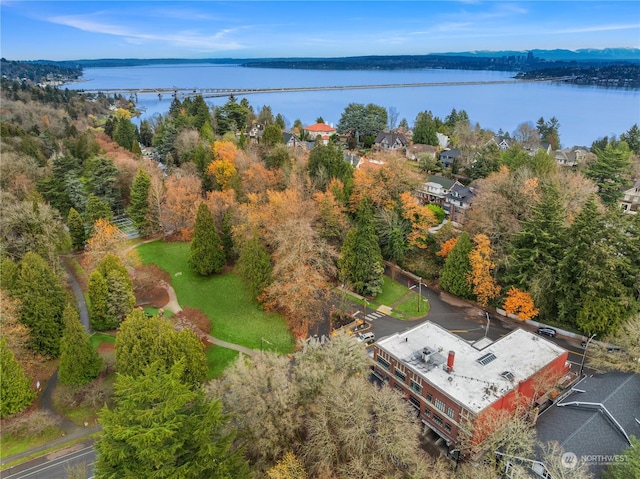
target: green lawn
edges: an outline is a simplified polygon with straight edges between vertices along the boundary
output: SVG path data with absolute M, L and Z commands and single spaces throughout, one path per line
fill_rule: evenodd
M 104 333 L 96 332 L 91 334 L 90 338 L 92 346 L 97 349 L 102 343 L 115 343 L 116 337 L 112 335 Z
M 2 439 L 0 449 L 0 457 L 3 458 L 19 453 L 41 445 L 59 438 L 62 434 L 64 432 L 56 427 L 49 427 L 43 431 L 36 437 L 25 437 L 20 435 L 2 434 Z
M 189 243 L 157 241 L 140 245 L 137 249 L 141 260 L 145 264 L 154 263 L 171 275 L 171 283 L 176 292 L 180 306 L 199 309 L 208 316 L 212 323 L 211 335 L 220 339 L 254 349 L 259 349 L 265 340 L 274 345 L 273 349 L 281 353 L 291 352 L 294 348 L 294 340 L 284 319 L 279 315 L 262 311 L 249 295 L 241 279 L 233 274 L 216 275 L 209 277 L 198 276 L 188 265 Z
M 154 307 L 150 306 L 144 306 L 143 309 L 146 314 L 150 316 L 157 316 L 159 311 L 159 308 Z M 168 310 L 164 310 L 164 317 L 166 318 L 170 318 L 172 317 L 174 313 L 173 312 Z
M 398 305 L 394 308 L 394 312 L 398 312 L 403 313 L 403 319 L 408 319 L 412 318 L 421 317 L 427 314 L 430 308 L 430 305 L 427 299 L 423 297 L 420 306 L 420 311 L 418 312 L 418 293 L 413 293 L 403 302 Z
M 206 350 L 207 364 L 208 365 L 207 380 L 216 379 L 220 377 L 228 365 L 235 361 L 239 354 L 238 351 L 233 350 L 218 346 L 212 345 Z
M 381 293 L 377 295 L 374 301 L 377 305 L 385 305 L 390 306 L 407 294 L 410 290 L 405 286 L 397 282 L 390 278 L 385 276 Z

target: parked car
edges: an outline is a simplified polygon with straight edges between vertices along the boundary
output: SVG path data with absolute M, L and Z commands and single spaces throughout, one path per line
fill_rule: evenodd
M 537 329 L 537 334 L 544 335 L 550 337 L 555 337 L 557 333 L 555 329 L 548 327 L 541 327 Z
M 367 345 L 371 344 L 371 343 L 375 342 L 375 336 L 373 332 L 362 333 L 358 338 L 358 341 L 365 343 Z

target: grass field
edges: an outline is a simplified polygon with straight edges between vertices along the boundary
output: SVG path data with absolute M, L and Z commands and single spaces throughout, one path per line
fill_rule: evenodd
M 218 346 L 212 345 L 206 350 L 207 364 L 208 365 L 207 380 L 219 378 L 228 365 L 235 361 L 239 354 L 238 351 L 233 350 Z
M 188 265 L 189 243 L 172 243 L 158 241 L 140 245 L 137 249 L 142 262 L 146 264 L 153 263 L 170 274 L 172 286 L 175 290 L 181 306 L 199 309 L 212 321 L 211 335 L 223 340 L 258 350 L 265 341 L 273 345 L 272 349 L 281 353 L 291 352 L 294 348 L 294 340 L 284 319 L 279 315 L 262 311 L 249 295 L 241 279 L 231 273 L 206 277 L 198 276 Z
M 390 306 L 407 294 L 410 290 L 405 286 L 385 276 L 381 293 L 377 295 L 374 301 L 377 305 L 385 305 Z
M 90 338 L 92 346 L 97 349 L 102 343 L 115 343 L 116 339 L 114 335 L 104 333 L 96 332 L 91 334 Z

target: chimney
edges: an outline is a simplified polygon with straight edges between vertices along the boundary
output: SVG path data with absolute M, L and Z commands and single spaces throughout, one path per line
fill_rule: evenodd
M 447 368 L 448 372 L 452 372 L 453 370 L 454 363 L 455 353 L 454 351 L 449 351 L 448 355 L 447 364 Z

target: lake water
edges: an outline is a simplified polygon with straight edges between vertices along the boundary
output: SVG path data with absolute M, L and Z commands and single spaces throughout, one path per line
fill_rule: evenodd
M 305 124 L 312 124 L 320 116 L 327 123 L 337 124 L 348 103 L 371 103 L 396 110 L 400 119 L 405 118 L 412 126 L 418 112 L 427 110 L 444 119 L 453 108 L 466 110 L 472 123 L 495 132 L 500 129 L 511 133 L 523 122 L 536 122 L 541 116 L 548 120 L 554 116 L 560 121 L 560 139 L 563 147 L 590 146 L 593 141 L 604 136 L 619 135 L 636 123 L 640 124 L 640 91 L 547 83 L 517 83 L 513 84 L 455 85 L 420 87 L 251 94 L 246 97 L 257 114 L 263 105 L 269 105 L 274 115 L 283 114 L 289 128 L 297 118 Z M 129 88 L 268 88 L 450 82 L 492 81 L 510 79 L 514 74 L 510 72 L 443 70 L 354 71 L 298 70 L 249 68 L 232 65 L 208 65 L 198 64 L 84 69 L 85 82 L 69 85 L 72 89 Z M 138 105 L 145 108 L 142 119 L 167 112 L 172 99 L 171 95 L 164 95 L 161 101 L 156 94 L 138 95 Z M 208 98 L 207 104 L 221 106 L 228 98 Z

